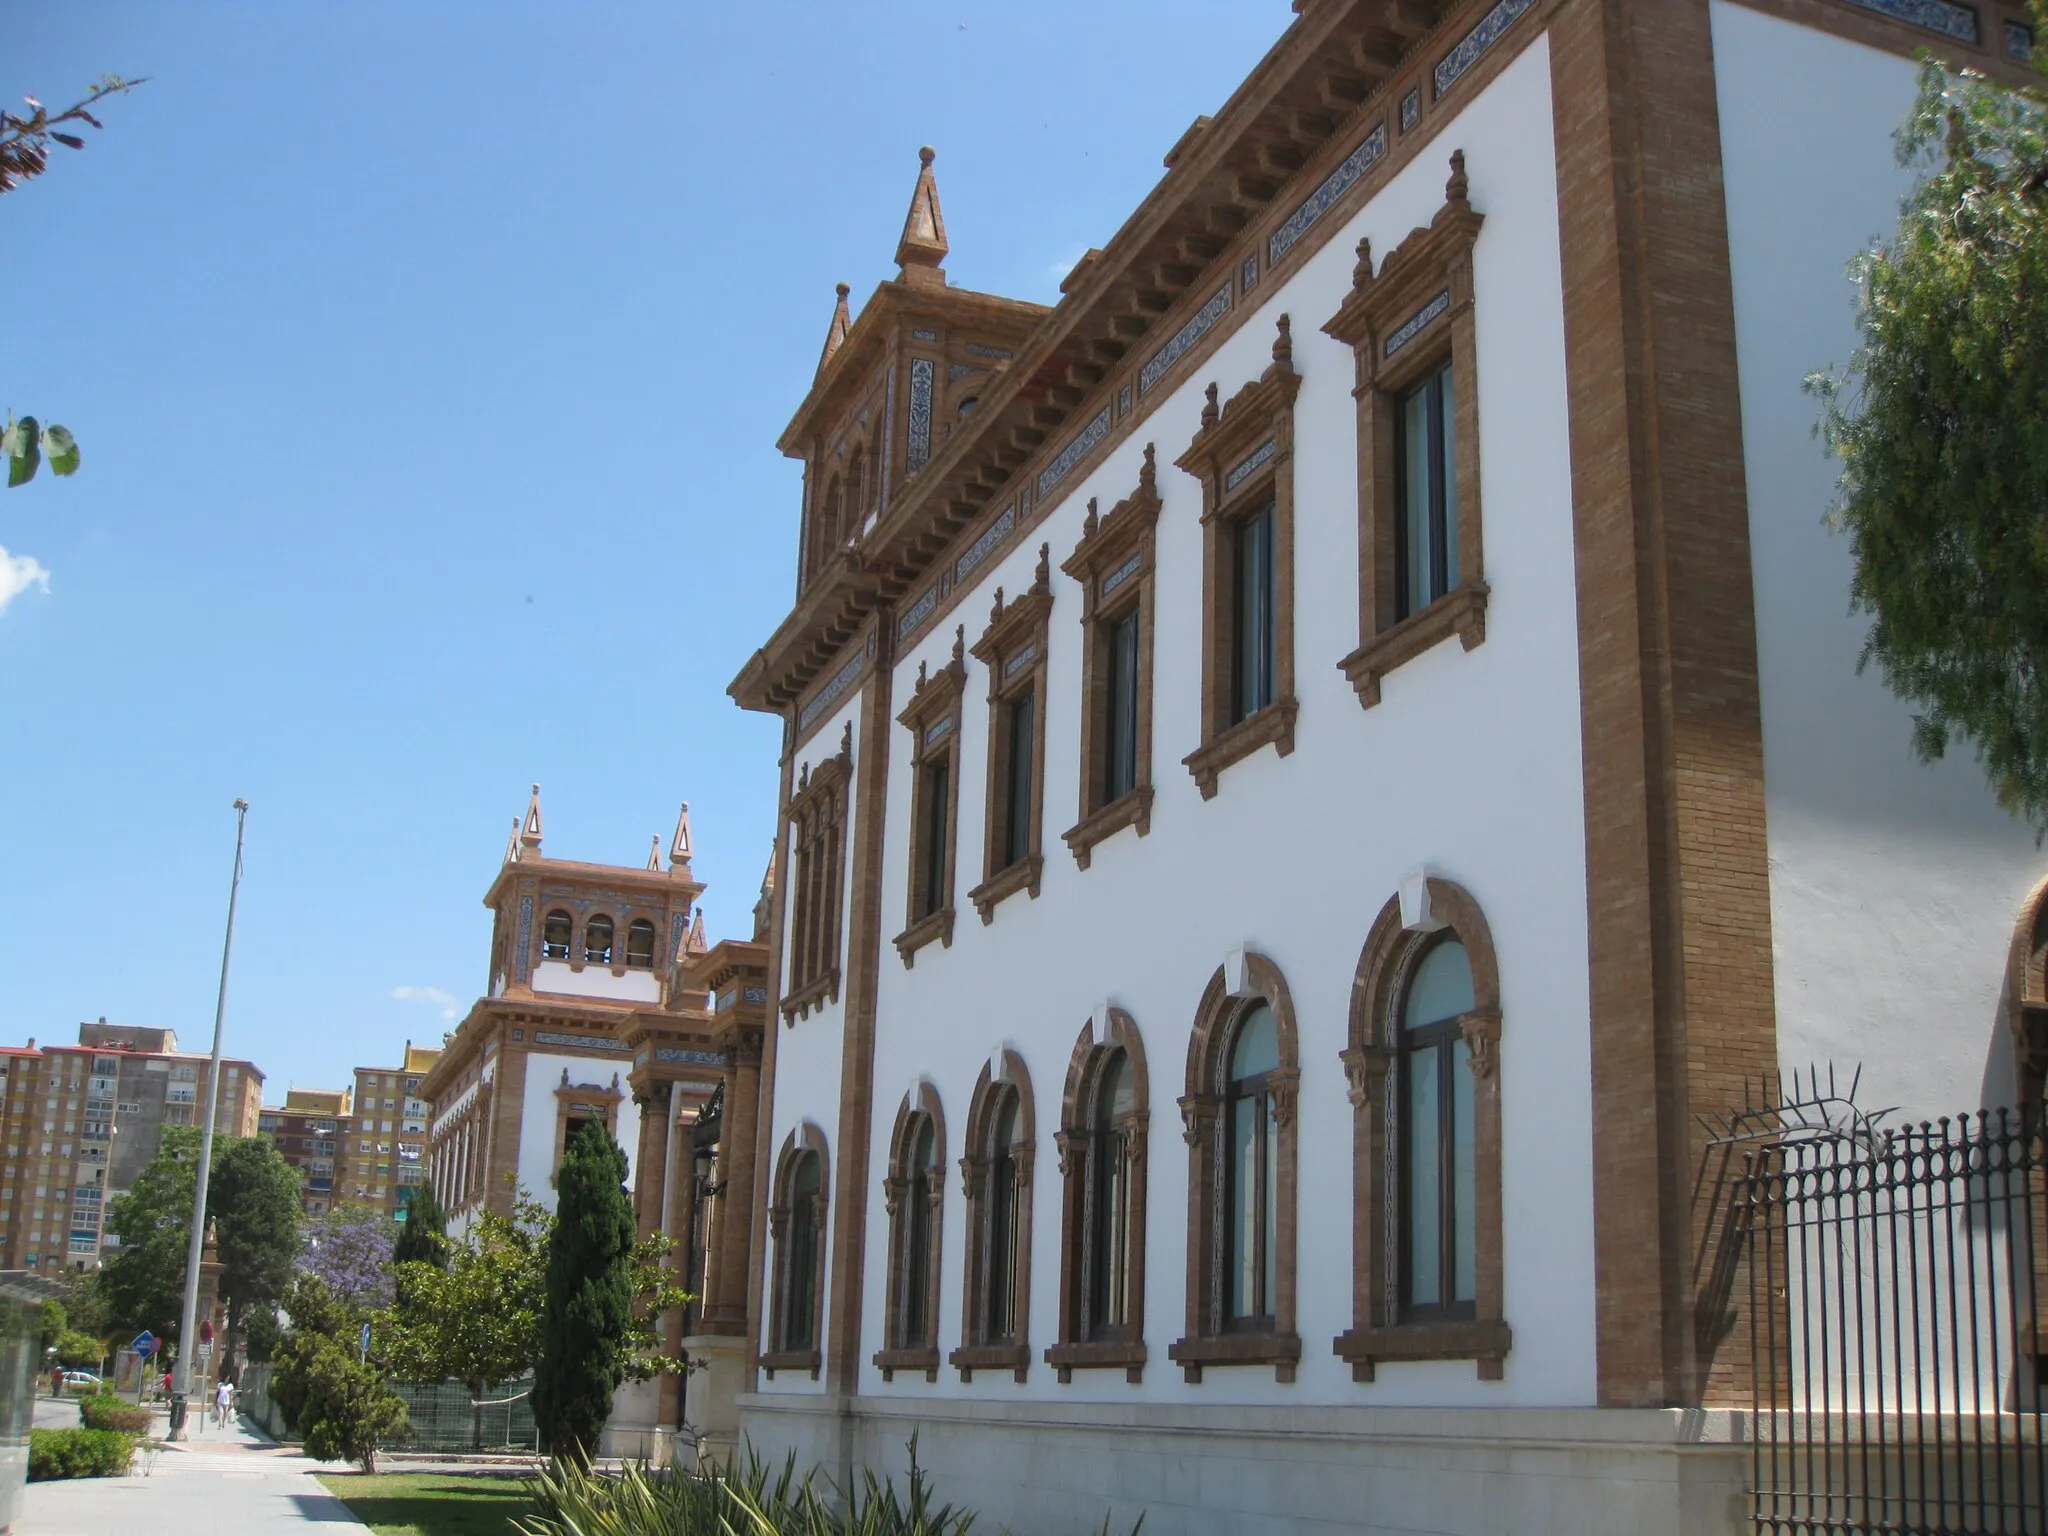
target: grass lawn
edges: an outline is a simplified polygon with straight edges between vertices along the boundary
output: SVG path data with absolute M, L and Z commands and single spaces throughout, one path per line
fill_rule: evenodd
M 380 1536 L 512 1536 L 511 1519 L 533 1512 L 520 1478 L 510 1476 L 403 1474 L 399 1475 L 319 1474 L 320 1481 Z

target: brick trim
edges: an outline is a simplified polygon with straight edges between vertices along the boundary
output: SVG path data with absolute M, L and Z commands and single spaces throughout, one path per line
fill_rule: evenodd
M 762 1352 L 758 1363 L 771 1380 L 776 1370 L 803 1370 L 816 1380 L 821 1366 L 831 1187 L 831 1161 L 824 1134 L 808 1119 L 788 1133 L 778 1154 L 768 1225 L 774 1256 L 774 1283 L 771 1290 L 767 1335 L 770 1347 Z M 802 1158 L 814 1156 L 819 1160 L 819 1183 L 813 1215 L 814 1237 L 812 1252 L 810 1345 L 794 1347 L 788 1345 L 789 1295 L 794 1276 L 790 1272 L 789 1240 L 793 1181 Z
M 909 818 L 906 926 L 893 942 L 906 969 L 913 967 L 916 950 L 935 940 L 950 948 L 954 924 L 954 887 L 958 860 L 957 833 L 960 790 L 959 760 L 966 673 L 963 625 L 958 630 L 948 663 L 930 675 L 921 662 L 912 695 L 896 718 L 911 733 L 907 762 L 911 775 L 911 813 Z M 930 836 L 929 769 L 942 766 L 946 772 L 946 803 L 941 812 L 945 845 L 940 874 L 941 890 L 931 891 L 928 841 Z
M 897 1370 L 923 1370 L 928 1381 L 936 1381 L 940 1360 L 938 1345 L 938 1308 L 942 1276 L 942 1226 L 946 1144 L 944 1115 L 937 1091 L 922 1078 L 900 1103 L 891 1136 L 888 1170 L 882 1185 L 889 1224 L 883 1348 L 873 1358 L 886 1383 Z M 911 1270 L 909 1213 L 913 1202 L 922 1202 L 927 1215 L 927 1243 L 921 1277 Z M 925 1292 L 925 1323 L 915 1337 L 909 1331 L 909 1289 L 915 1278 L 921 1278 Z M 933 1132 L 933 1161 L 921 1174 L 911 1163 L 926 1126 Z
M 964 1382 L 971 1381 L 975 1369 L 1009 1369 L 1018 1383 L 1026 1380 L 1030 1359 L 1029 1342 L 1033 1168 L 1035 1144 L 1035 1105 L 1027 1067 L 1016 1051 L 1005 1048 L 998 1053 L 1003 1074 L 999 1080 L 985 1061 L 976 1081 L 963 1134 L 963 1153 L 959 1164 L 966 1203 L 966 1228 L 961 1345 L 948 1355 Z M 987 1308 L 993 1236 L 988 1177 L 998 1150 L 1006 1150 L 1014 1164 L 1017 1234 L 1011 1261 L 1012 1308 L 1016 1326 L 1012 1336 L 995 1337 Z M 1002 1103 L 1014 1093 L 1017 1107 L 1014 1136 L 1006 1149 L 997 1148 L 994 1139 Z
M 787 990 L 780 1003 L 784 1021 L 790 1023 L 839 996 L 846 843 L 849 816 L 848 795 L 852 772 L 852 722 L 848 721 L 838 753 L 815 766 L 806 764 L 791 793 L 781 822 L 790 835 L 790 864 L 794 886 Z
M 1042 545 L 1033 583 L 1016 601 L 1005 604 L 1003 589 L 997 587 L 988 626 L 971 650 L 988 672 L 988 726 L 982 881 L 968 894 L 984 925 L 992 923 L 997 905 L 1007 896 L 1024 889 L 1034 901 L 1039 893 L 1043 867 L 1044 750 L 1047 727 L 1047 656 L 1052 598 L 1049 567 L 1050 545 Z M 1014 861 L 1008 860 L 1005 836 L 1011 807 L 1010 758 L 1010 716 L 1012 708 L 1027 695 L 1034 702 L 1027 826 L 1028 853 Z

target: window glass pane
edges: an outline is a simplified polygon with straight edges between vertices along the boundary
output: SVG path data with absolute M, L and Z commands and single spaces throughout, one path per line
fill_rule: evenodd
M 1111 1056 L 1102 1069 L 1097 1095 L 1099 1125 L 1106 1127 L 1112 1119 L 1130 1113 L 1134 1106 L 1134 1091 L 1130 1066 L 1127 1054 L 1118 1048 Z
M 1229 1105 L 1229 1193 L 1230 1197 L 1227 1264 L 1230 1280 L 1230 1315 L 1235 1318 L 1258 1315 L 1257 1277 L 1259 1273 L 1260 1178 L 1259 1159 L 1261 1097 L 1254 1095 L 1234 1098 Z
M 921 915 L 928 916 L 942 909 L 946 903 L 946 893 L 949 774 L 948 764 L 942 760 L 927 766 L 925 788 L 925 862 L 923 898 Z
M 1004 844 L 1004 861 L 1006 866 L 1028 856 L 1031 851 L 1030 831 L 1035 714 L 1035 696 L 1028 690 L 1010 706 L 1008 739 L 1009 755 L 1007 801 L 1007 823 Z
M 1431 599 L 1431 469 L 1428 385 L 1411 392 L 1402 402 L 1400 420 L 1401 524 L 1400 529 L 1402 574 L 1401 612 L 1404 616 L 1426 607 Z
M 1112 801 L 1136 787 L 1138 702 L 1138 611 L 1134 609 L 1113 624 L 1109 636 L 1109 668 L 1105 749 L 1107 754 L 1105 779 L 1106 801 Z
M 1448 1070 L 1452 1073 L 1452 1126 L 1451 1149 L 1452 1172 L 1453 1260 L 1452 1302 L 1470 1302 L 1475 1299 L 1476 1195 L 1476 1170 L 1473 1113 L 1473 1078 L 1469 1065 L 1469 1050 L 1462 1037 L 1451 1042 Z
M 1469 956 L 1463 943 L 1455 939 L 1444 939 L 1429 950 L 1415 970 L 1409 982 L 1402 1020 L 1404 1028 L 1415 1029 L 1472 1011 L 1475 1005 Z
M 929 1118 L 922 1122 L 911 1157 L 909 1187 L 905 1193 L 908 1234 L 904 1256 L 905 1305 L 903 1315 L 904 1345 L 919 1345 L 927 1338 L 930 1300 L 928 1292 L 930 1243 L 930 1214 L 927 1183 L 924 1175 L 935 1157 L 935 1133 Z
M 1277 1049 L 1277 1031 L 1271 1008 L 1262 1002 L 1254 1006 L 1240 1022 L 1233 1044 L 1229 1076 L 1233 1082 L 1277 1069 L 1279 1063 Z
M 1455 397 L 1451 364 L 1446 363 L 1435 382 L 1441 416 L 1442 451 L 1438 471 L 1442 497 L 1443 565 L 1438 594 L 1456 587 L 1460 579 L 1458 556 L 1458 516 L 1455 441 Z
M 1440 1088 L 1438 1047 L 1431 1046 L 1405 1053 L 1406 1091 L 1403 1107 L 1404 1128 L 1402 1169 L 1405 1176 L 1408 1301 L 1417 1306 L 1433 1306 L 1441 1300 L 1440 1232 L 1441 1228 Z
M 1017 1229 L 1016 1166 L 1010 1150 L 1016 1133 L 1017 1102 L 1014 1094 L 1007 1092 L 996 1117 L 989 1180 L 988 1293 L 986 1311 L 989 1337 L 998 1341 L 1014 1335 L 1014 1275 Z
M 1233 719 L 1243 719 L 1272 701 L 1273 692 L 1273 546 L 1275 509 L 1270 504 L 1240 524 L 1234 533 L 1234 553 L 1237 579 L 1234 608 Z

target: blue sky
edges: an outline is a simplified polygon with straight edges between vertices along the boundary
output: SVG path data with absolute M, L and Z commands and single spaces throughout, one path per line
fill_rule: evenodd
M 955 284 L 1049 303 L 1073 258 L 1108 239 L 1161 173 L 1160 157 L 1197 113 L 1214 110 L 1292 18 L 1285 0 L 1096 4 L 236 4 L 33 0 L 10 8 L 0 96 L 69 104 L 103 71 L 152 79 L 102 112 L 106 130 L 0 205 L 11 291 L 0 313 L 0 406 L 70 425 L 85 454 L 79 475 L 0 492 L 0 548 L 49 572 L 0 607 L 0 1043 L 72 1039 L 84 1018 L 169 1026 L 200 1050 L 209 1038 L 238 794 L 253 801 L 227 1040 L 284 1086 L 326 1084 L 443 1032 L 483 985 L 489 920 L 480 902 L 531 780 L 543 783 L 549 854 L 637 864 L 690 800 L 711 933 L 743 932 L 772 840 L 778 725 L 733 707 L 723 688 L 788 608 L 799 477 L 772 443 L 810 381 L 839 279 L 861 299 L 886 276 L 924 142 L 936 145 Z

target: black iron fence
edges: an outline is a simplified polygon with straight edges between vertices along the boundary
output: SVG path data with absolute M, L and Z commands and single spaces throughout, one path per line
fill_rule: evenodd
M 1732 1212 L 1745 1272 L 1754 1435 L 1754 1524 L 1767 1533 L 1910 1533 L 1914 1536 L 2016 1536 L 2048 1532 L 2048 1442 L 2043 1419 L 2041 1301 L 2048 1293 L 2042 1121 L 2038 1115 L 1996 1110 L 1893 1129 L 1819 1094 L 1748 1117 Z

